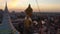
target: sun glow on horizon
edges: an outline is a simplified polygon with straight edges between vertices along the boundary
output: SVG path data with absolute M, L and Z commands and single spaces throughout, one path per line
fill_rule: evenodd
M 29 3 L 30 3 L 33 9 L 34 10 L 38 10 L 37 5 L 35 0 L 4 0 L 0 0 L 0 9 L 4 9 L 4 8 L 6 1 L 8 2 L 7 3 L 9 10 L 11 9 L 14 10 L 16 9 L 17 10 L 21 9 L 19 10 L 24 10 L 28 7 Z M 40 10 L 55 10 L 60 9 L 60 1 L 59 3 L 60 0 L 37 0 L 39 5 Z

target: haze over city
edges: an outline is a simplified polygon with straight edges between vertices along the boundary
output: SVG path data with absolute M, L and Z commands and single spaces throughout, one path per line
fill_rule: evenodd
M 20 10 L 24 11 L 28 6 L 30 3 L 34 11 L 38 11 L 38 7 L 36 2 L 36 0 L 4 0 L 0 0 L 0 9 L 3 9 L 4 11 L 4 7 L 7 1 L 8 10 L 9 8 L 10 12 L 12 10 L 20 11 Z M 41 11 L 47 11 L 45 12 L 49 11 L 53 11 L 51 10 L 56 11 L 60 11 L 60 0 L 38 0 L 37 1 L 38 1 L 38 4 Z
M 60 34 L 60 0 L 0 0 L 0 34 Z

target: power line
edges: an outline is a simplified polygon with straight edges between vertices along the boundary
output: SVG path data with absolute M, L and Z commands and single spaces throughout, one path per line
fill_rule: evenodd
M 40 10 L 39 5 L 37 0 L 35 0 L 39 11 L 40 13 Z

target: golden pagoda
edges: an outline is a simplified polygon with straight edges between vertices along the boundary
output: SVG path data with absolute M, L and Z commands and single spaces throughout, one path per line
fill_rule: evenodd
M 28 8 L 25 10 L 26 15 L 24 23 L 25 28 L 29 28 L 31 26 L 32 22 L 31 15 L 32 17 L 32 11 L 33 11 L 30 4 L 29 4 Z
M 28 7 L 25 11 L 25 13 L 29 16 L 31 16 L 33 11 L 33 8 L 32 10 L 30 3 Z

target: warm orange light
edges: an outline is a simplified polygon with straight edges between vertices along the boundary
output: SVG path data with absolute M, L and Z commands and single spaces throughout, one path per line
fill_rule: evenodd
M 22 9 L 26 9 L 29 4 L 29 2 L 31 3 L 33 10 L 38 10 L 37 4 L 33 3 L 27 0 L 9 0 L 11 1 L 8 0 L 7 3 L 9 9 L 16 9 L 16 10 L 20 9 L 24 10 Z M 39 6 L 40 10 L 49 10 L 60 9 L 60 5 L 58 4 L 40 4 L 39 2 Z M 6 0 L 0 0 L 0 2 L 3 2 L 1 3 L 5 5 L 4 1 Z M 0 4 L 0 8 L 4 9 L 4 6 L 3 5 L 1 6 Z M 33 0 L 31 0 L 31 1 L 32 1 Z M 35 5 L 34 6 L 34 4 L 35 4 Z

